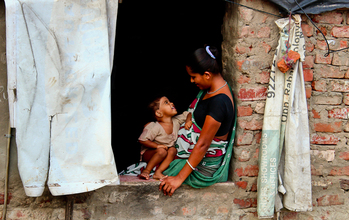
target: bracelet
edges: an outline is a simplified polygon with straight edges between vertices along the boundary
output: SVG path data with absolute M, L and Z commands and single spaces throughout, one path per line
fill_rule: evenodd
M 199 170 L 198 169 L 193 167 L 187 159 L 186 162 L 191 168 L 191 169 L 195 171 L 195 170 Z

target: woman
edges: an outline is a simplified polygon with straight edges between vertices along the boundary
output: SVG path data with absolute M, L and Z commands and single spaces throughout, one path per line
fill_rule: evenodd
M 189 111 L 193 112 L 192 117 L 193 125 L 189 131 L 182 129 L 179 132 L 179 137 L 176 143 L 177 152 L 177 159 L 172 162 L 169 167 L 164 173 L 166 177 L 162 179 L 159 188 L 166 195 L 171 196 L 174 192 L 182 183 L 190 185 L 196 188 L 206 187 L 217 182 L 227 181 L 229 164 L 232 151 L 232 147 L 235 134 L 236 116 L 234 109 L 234 101 L 232 92 L 228 84 L 223 78 L 221 74 L 221 63 L 217 49 L 209 46 L 204 46 L 206 47 L 197 49 L 187 62 L 186 69 L 191 78 L 191 82 L 196 84 L 201 90 L 198 96 L 190 106 Z

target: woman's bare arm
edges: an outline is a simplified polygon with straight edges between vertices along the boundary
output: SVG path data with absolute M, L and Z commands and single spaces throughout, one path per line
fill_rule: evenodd
M 212 141 L 220 127 L 221 123 L 217 121 L 208 115 L 205 120 L 199 139 L 192 152 L 188 160 L 191 165 L 195 167 L 199 164 L 204 157 L 207 151 L 210 146 Z M 162 180 L 159 189 L 163 191 L 165 195 L 169 195 L 171 196 L 174 192 L 184 181 L 190 174 L 193 171 L 189 165 L 185 164 L 181 171 L 179 172 L 177 176 L 172 177 L 168 177 Z

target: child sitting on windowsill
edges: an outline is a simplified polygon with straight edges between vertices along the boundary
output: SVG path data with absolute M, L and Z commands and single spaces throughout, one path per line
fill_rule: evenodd
M 142 158 L 141 160 L 147 163 L 147 165 L 140 175 L 140 178 L 148 180 L 150 172 L 156 165 L 160 164 L 153 176 L 154 179 L 161 179 L 164 177 L 163 172 L 173 160 L 176 155 L 177 151 L 174 145 L 177 138 L 180 125 L 185 122 L 185 129 L 189 130 L 192 124 L 191 117 L 191 113 L 187 112 L 183 112 L 183 114 L 175 116 L 177 111 L 173 103 L 170 102 L 167 97 L 161 97 L 153 101 L 148 107 L 153 111 L 153 114 L 157 121 L 148 123 L 144 128 L 144 129 L 138 140 L 142 145 L 141 154 Z

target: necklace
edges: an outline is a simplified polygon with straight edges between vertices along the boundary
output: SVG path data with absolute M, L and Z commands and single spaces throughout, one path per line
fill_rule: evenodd
M 226 81 L 225 84 L 213 92 L 208 92 L 207 90 L 207 94 L 213 94 L 220 90 L 221 89 L 228 84 L 227 83 Z

